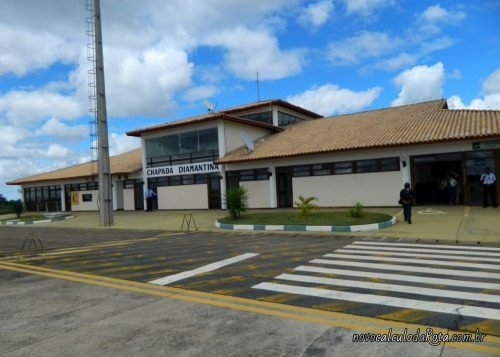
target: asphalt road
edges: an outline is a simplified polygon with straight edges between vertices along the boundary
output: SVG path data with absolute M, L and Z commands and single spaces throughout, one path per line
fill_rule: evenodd
M 484 334 L 500 336 L 500 307 L 499 274 L 500 251 L 496 247 L 470 245 L 453 247 L 414 240 L 383 239 L 375 242 L 367 238 L 339 237 L 321 235 L 223 232 L 184 233 L 159 231 L 102 229 L 95 230 L 23 227 L 1 227 L 0 232 L 0 262 L 12 262 L 23 265 L 144 283 L 153 282 L 175 288 L 313 309 L 326 312 L 339 313 L 433 327 L 474 332 L 478 329 Z M 38 243 L 37 247 L 28 244 L 34 239 Z

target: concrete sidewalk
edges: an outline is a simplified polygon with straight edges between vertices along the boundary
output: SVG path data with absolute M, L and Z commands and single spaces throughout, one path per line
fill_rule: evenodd
M 370 211 L 385 213 L 397 217 L 398 221 L 396 225 L 378 231 L 354 233 L 321 233 L 305 232 L 301 234 L 338 235 L 403 238 L 429 240 L 442 240 L 464 242 L 479 242 L 500 243 L 500 209 L 464 206 L 415 206 L 413 210 L 413 224 L 409 225 L 403 221 L 401 208 L 366 208 Z M 201 210 L 199 211 L 156 211 L 152 212 L 136 211 L 117 211 L 114 215 L 115 223 L 112 227 L 103 229 L 123 228 L 128 229 L 154 229 L 180 231 L 185 214 L 186 215 L 192 214 L 199 231 L 225 231 L 214 226 L 215 219 L 227 216 L 227 211 L 221 210 Z M 98 212 L 74 212 L 75 218 L 65 221 L 33 225 L 33 227 L 49 226 L 54 227 L 100 228 Z M 275 212 L 278 210 L 249 210 L 249 212 Z M 342 209 L 325 209 L 322 211 L 338 211 Z M 300 234 L 300 232 L 294 232 L 291 234 Z M 283 232 L 283 234 L 290 234 L 290 232 Z M 280 211 L 293 211 L 289 209 Z

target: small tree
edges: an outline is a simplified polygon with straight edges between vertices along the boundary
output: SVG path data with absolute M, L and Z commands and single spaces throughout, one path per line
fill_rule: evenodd
M 24 204 L 22 200 L 18 199 L 19 200 L 11 200 L 9 203 L 10 206 L 18 218 L 20 218 L 25 209 L 25 208 Z
M 356 202 L 355 206 L 350 209 L 349 212 L 352 218 L 359 218 L 363 216 L 364 212 L 363 213 L 364 208 L 363 204 L 360 202 Z
M 312 202 L 318 199 L 315 197 L 308 197 L 306 198 L 300 195 L 299 194 L 298 200 L 294 202 L 296 203 L 295 204 L 299 210 L 299 216 L 304 218 L 310 216 L 310 215 L 313 210 L 318 208 L 318 206 Z
M 225 198 L 226 205 L 229 210 L 232 219 L 238 219 L 241 217 L 241 213 L 246 211 L 248 204 L 248 192 L 246 188 L 242 187 L 236 188 L 229 188 L 226 193 Z

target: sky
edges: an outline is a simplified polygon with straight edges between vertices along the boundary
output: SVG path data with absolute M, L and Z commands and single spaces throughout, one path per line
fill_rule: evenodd
M 127 131 L 207 112 L 204 101 L 208 101 L 220 109 L 260 100 L 282 99 L 326 116 L 362 111 L 441 98 L 447 98 L 450 108 L 500 109 L 500 0 L 414 1 L 410 0 L 146 0 L 101 0 L 103 44 L 110 153 L 114 155 L 140 147 L 140 140 L 125 135 Z M 91 65 L 87 58 L 86 17 L 90 16 L 85 7 L 86 0 L 1 0 L 0 8 L 0 193 L 10 199 L 19 199 L 19 187 L 4 185 L 6 181 L 88 161 L 91 157 L 88 90 L 88 71 Z

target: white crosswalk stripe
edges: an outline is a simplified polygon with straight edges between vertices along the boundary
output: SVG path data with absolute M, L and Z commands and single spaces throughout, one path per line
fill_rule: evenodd
M 500 254 L 500 250 L 492 247 L 477 247 L 389 242 L 357 241 L 320 258 L 311 260 L 309 265 L 302 265 L 294 268 L 294 274 L 282 274 L 275 277 L 279 282 L 263 282 L 252 287 L 256 289 L 307 296 L 377 305 L 420 310 L 486 319 L 500 320 Z M 450 267 L 445 269 L 439 266 Z

